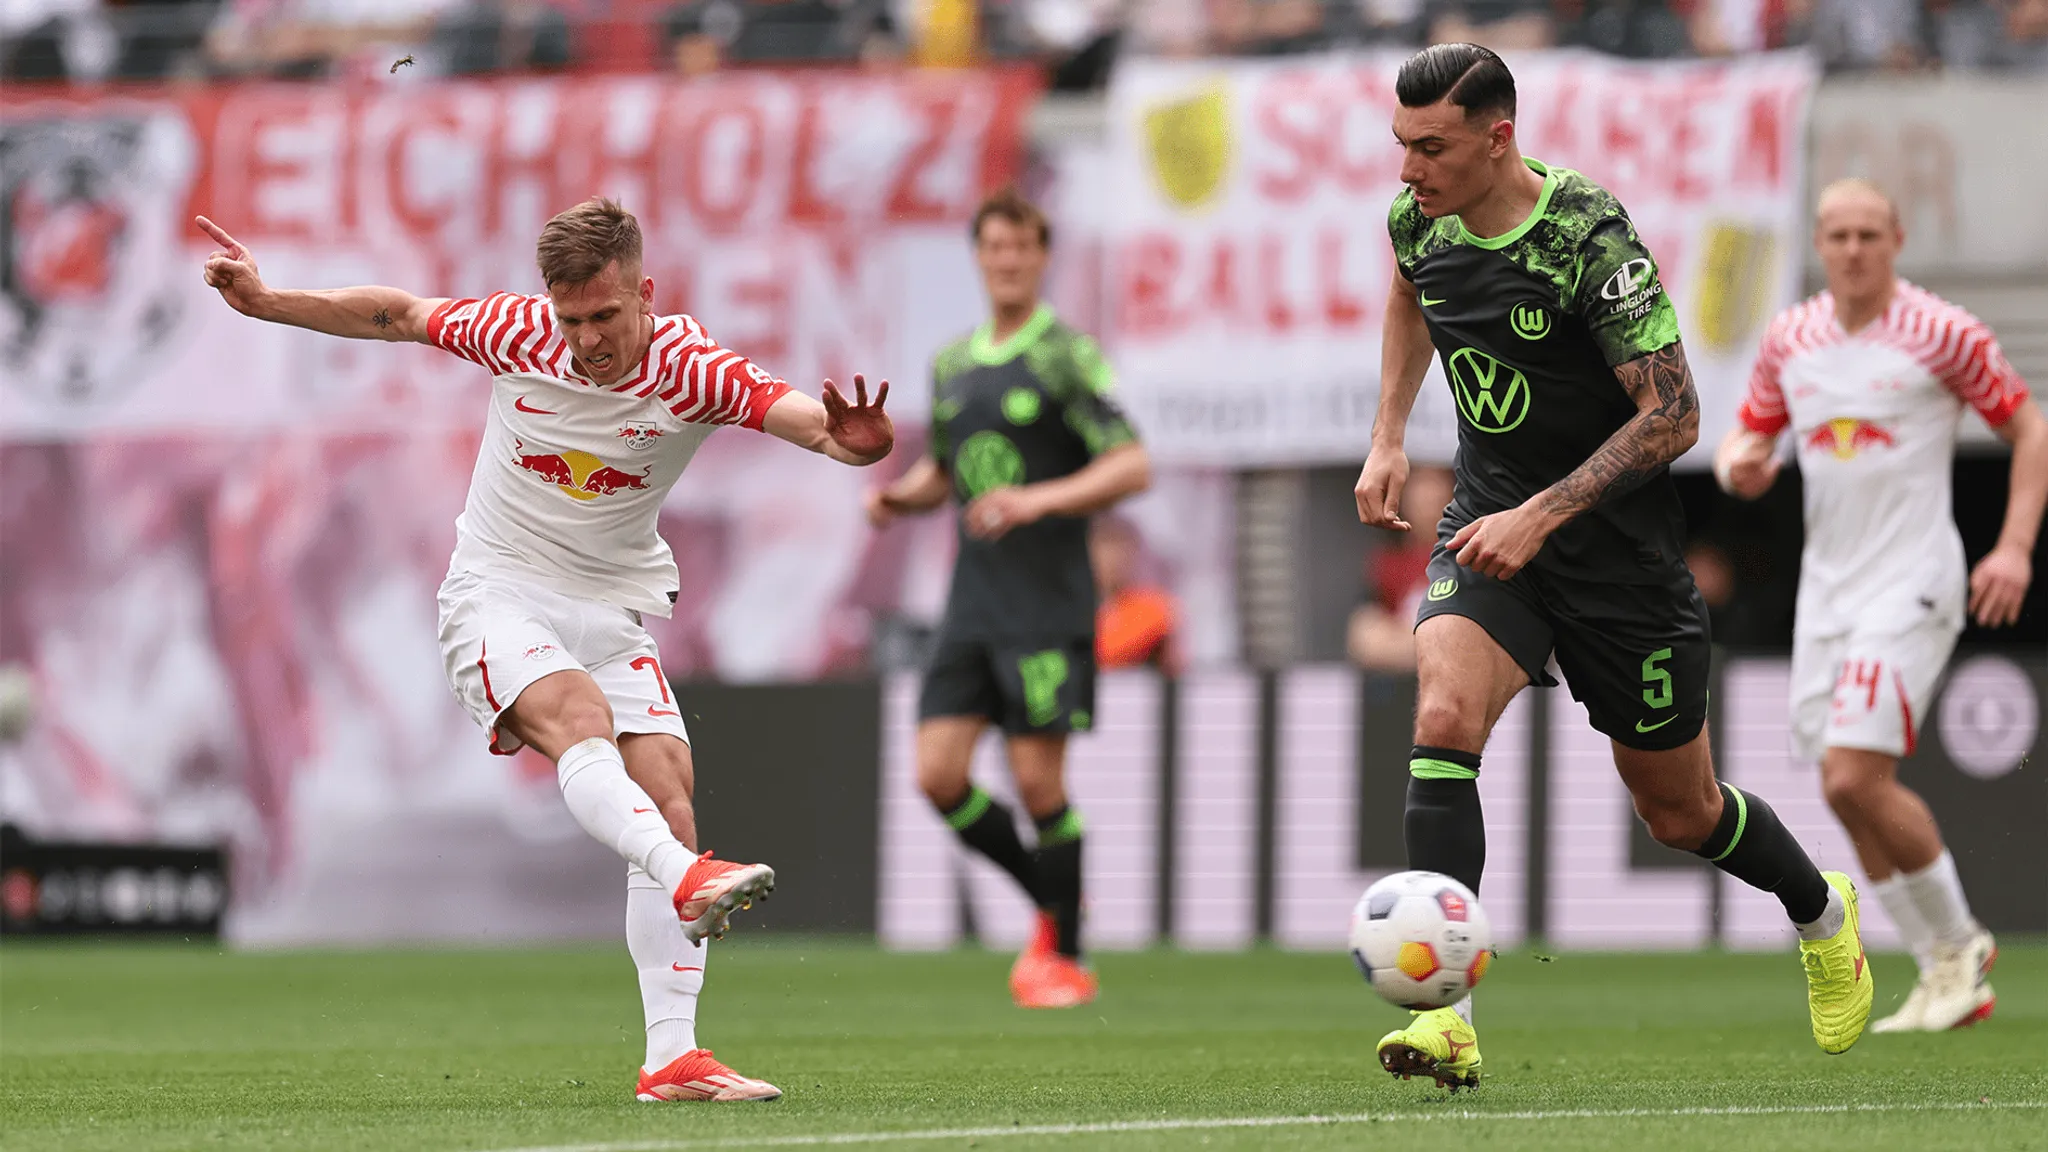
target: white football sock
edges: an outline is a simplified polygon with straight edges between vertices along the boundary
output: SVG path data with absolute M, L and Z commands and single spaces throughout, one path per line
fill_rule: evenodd
M 675 892 L 696 856 L 676 840 L 651 798 L 628 776 L 619 749 L 609 740 L 594 737 L 569 748 L 558 761 L 558 782 L 570 812 L 587 832 L 661 883 L 669 893 Z
M 646 1025 L 645 1071 L 654 1072 L 697 1047 L 694 1030 L 698 999 L 702 989 L 708 940 L 692 945 L 684 937 L 671 900 L 671 892 L 638 867 L 628 872 L 627 917 L 627 943 L 638 974 Z
M 1903 874 L 1895 872 L 1883 881 L 1867 881 L 1865 890 L 1875 896 L 1897 927 L 1903 942 L 1912 953 L 1922 974 L 1931 970 L 1933 962 L 1934 935 L 1906 887 Z
M 1452 1007 L 1463 1019 L 1468 1026 L 1473 1023 L 1473 1012 L 1472 995 L 1468 995 L 1456 1003 Z
M 1935 861 L 1917 872 L 1899 874 L 1905 888 L 1923 919 L 1934 941 L 1959 946 L 1967 943 L 1976 930 L 1952 855 L 1945 848 Z
M 1801 940 L 1818 941 L 1831 938 L 1841 931 L 1846 921 L 1846 903 L 1840 891 L 1829 883 L 1828 888 L 1828 901 L 1820 918 L 1813 922 L 1802 924 L 1795 923 L 1795 929 Z

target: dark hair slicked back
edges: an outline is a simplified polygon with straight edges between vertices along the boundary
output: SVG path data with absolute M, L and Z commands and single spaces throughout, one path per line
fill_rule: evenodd
M 1516 113 L 1516 94 L 1513 76 L 1502 59 L 1490 49 L 1467 42 L 1432 45 L 1410 57 L 1400 68 L 1396 80 L 1396 96 L 1402 106 L 1425 107 L 1446 99 L 1465 110 L 1468 117 L 1479 116 L 1512 120 Z

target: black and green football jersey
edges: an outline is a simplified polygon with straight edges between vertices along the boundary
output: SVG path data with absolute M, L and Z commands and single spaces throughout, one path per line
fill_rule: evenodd
M 1544 178 L 1539 201 L 1529 218 L 1504 236 L 1473 237 L 1456 216 L 1428 219 L 1405 189 L 1392 205 L 1388 224 L 1399 269 L 1413 284 L 1459 411 L 1455 498 L 1450 514 L 1461 522 L 1517 506 L 1575 470 L 1637 411 L 1611 369 L 1679 341 L 1676 313 L 1662 287 L 1655 264 L 1616 197 L 1579 173 L 1527 161 Z M 1580 578 L 1634 583 L 1665 580 L 1670 565 L 1682 562 L 1683 515 L 1667 470 L 1558 529 L 1532 563 L 1536 567 Z
M 1093 339 L 1059 322 L 1050 306 L 1041 305 L 1030 320 L 1003 344 L 995 344 L 988 324 L 941 350 L 935 358 L 931 453 L 950 475 L 961 505 L 994 488 L 1040 482 L 1074 473 L 1108 449 L 1137 439 L 1128 421 L 1110 397 L 1112 375 Z M 1093 635 L 1096 601 L 1084 518 L 1050 517 L 1015 529 L 996 541 L 977 540 L 960 527 L 957 559 L 942 632 L 952 638 L 1052 641 Z

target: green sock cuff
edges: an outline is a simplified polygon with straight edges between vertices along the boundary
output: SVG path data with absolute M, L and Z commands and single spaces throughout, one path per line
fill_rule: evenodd
M 1741 841 L 1747 820 L 1747 807 L 1745 795 L 1741 790 L 1729 786 L 1724 783 L 1719 785 L 1724 795 L 1724 802 L 1732 803 L 1736 810 L 1736 821 L 1734 830 L 1727 845 L 1716 855 L 1709 858 L 1711 862 L 1718 863 L 1727 857 Z
M 1076 841 L 1082 838 L 1084 827 L 1082 819 L 1076 809 L 1069 805 L 1052 823 L 1040 825 L 1038 837 L 1040 848 Z
M 971 786 L 969 794 L 959 807 L 945 815 L 945 820 L 954 831 L 961 832 L 979 821 L 988 811 L 994 802 L 992 796 L 978 786 Z
M 1479 774 L 1478 770 L 1467 766 L 1440 759 L 1419 757 L 1410 760 L 1411 776 L 1418 779 L 1476 779 Z

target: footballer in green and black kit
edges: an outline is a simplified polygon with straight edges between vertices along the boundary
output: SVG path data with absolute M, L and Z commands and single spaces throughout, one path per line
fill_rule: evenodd
M 1462 567 L 1444 545 L 1469 521 L 1520 505 L 1571 473 L 1638 412 L 1612 368 L 1680 342 L 1677 318 L 1651 258 L 1616 197 L 1578 173 L 1525 160 L 1543 179 L 1539 202 L 1523 224 L 1497 238 L 1474 237 L 1456 215 L 1429 219 L 1405 190 L 1390 209 L 1389 228 L 1400 273 L 1412 283 L 1459 410 L 1454 499 L 1440 524 L 1418 621 L 1449 613 L 1474 619 L 1540 685 L 1555 685 L 1545 670 L 1552 651 L 1575 697 L 1587 707 L 1593 727 L 1626 746 L 1652 751 L 1680 747 L 1698 736 L 1706 717 L 1709 644 L 1705 607 L 1683 558 L 1684 520 L 1668 468 L 1557 529 L 1527 567 L 1504 581 Z
M 989 540 L 975 538 L 962 523 L 948 605 L 921 695 L 920 717 L 982 715 L 1012 734 L 1079 731 L 1090 728 L 1094 711 L 1096 590 L 1088 553 L 1088 521 L 1083 517 L 1049 516 Z M 931 454 L 950 476 L 961 507 L 993 489 L 1047 481 L 1077 472 L 1106 450 L 1137 440 L 1131 426 L 1110 396 L 1111 373 L 1094 340 L 1062 323 L 1042 303 L 1026 324 L 998 346 L 988 324 L 945 348 L 935 358 Z

